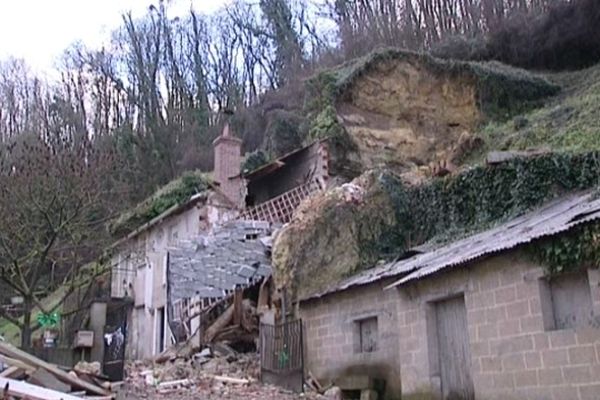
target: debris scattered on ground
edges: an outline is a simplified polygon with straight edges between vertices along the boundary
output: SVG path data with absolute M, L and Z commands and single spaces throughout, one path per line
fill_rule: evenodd
M 85 396 L 92 396 L 96 399 L 111 399 L 115 397 L 113 390 L 117 389 L 119 385 L 108 381 L 106 377 L 102 376 L 100 364 L 80 362 L 72 371 L 67 372 L 56 365 L 46 362 L 24 351 L 4 342 L 0 342 L 0 360 L 5 368 L 0 373 L 0 385 L 3 389 L 3 399 L 66 400 L 72 400 L 86 398 Z
M 305 399 L 310 400 L 325 399 L 317 391 L 307 386 L 306 393 L 299 394 L 290 392 L 275 386 L 262 384 L 259 379 L 260 372 L 259 359 L 257 353 L 238 353 L 222 343 L 211 345 L 212 349 L 206 348 L 198 352 L 188 359 L 178 358 L 162 363 L 137 361 L 128 363 L 126 367 L 127 375 L 124 388 L 119 392 L 118 399 L 145 399 L 149 400 L 156 399 L 183 400 L 199 399 L 208 400 L 290 400 Z

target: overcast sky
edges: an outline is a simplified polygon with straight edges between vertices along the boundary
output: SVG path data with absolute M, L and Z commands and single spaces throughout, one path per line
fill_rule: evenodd
M 99 46 L 110 37 L 110 32 L 121 23 L 121 13 L 131 10 L 135 16 L 143 14 L 152 3 L 158 4 L 158 0 L 0 0 L 0 60 L 12 56 L 25 59 L 35 70 L 48 70 L 52 67 L 57 56 L 61 55 L 62 51 L 72 43 L 79 40 L 91 46 Z M 171 0 L 170 15 L 182 15 L 193 5 L 194 9 L 200 12 L 212 12 L 229 0 Z

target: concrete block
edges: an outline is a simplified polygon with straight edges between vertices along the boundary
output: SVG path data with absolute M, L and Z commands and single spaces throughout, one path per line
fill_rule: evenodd
M 500 288 L 494 291 L 495 301 L 497 305 L 502 304 L 506 304 L 512 302 L 516 300 L 516 291 L 515 286 L 510 286 L 508 287 Z
M 593 383 L 594 380 L 592 378 L 590 368 L 587 366 L 564 366 L 562 370 L 564 377 L 566 383 L 571 384 Z
M 547 386 L 560 385 L 564 383 L 562 372 L 560 368 L 546 368 L 538 370 L 538 381 L 541 386 Z
M 493 382 L 493 386 L 494 388 L 503 389 L 511 389 L 515 387 L 515 385 L 512 373 L 498 373 L 494 374 Z
M 536 316 L 532 316 L 521 318 L 521 328 L 523 333 L 532 333 L 543 332 L 543 319 L 538 315 Z
M 514 374 L 515 384 L 516 387 L 533 387 L 538 385 L 538 380 L 537 371 L 532 370 L 530 371 L 522 371 Z
M 549 333 L 550 345 L 553 348 L 560 348 L 575 345 L 576 341 L 575 332 L 569 329 L 565 329 L 567 330 L 553 331 Z
M 491 308 L 486 309 L 486 322 L 489 323 L 495 323 L 504 321 L 507 319 L 506 308 L 503 306 L 499 306 L 501 307 L 496 306 Z
M 536 369 L 541 367 L 542 365 L 541 357 L 540 353 L 536 351 L 537 352 L 529 352 L 524 354 L 526 368 L 529 369 Z
M 542 358 L 543 366 L 547 368 L 548 367 L 560 366 L 568 364 L 569 360 L 568 359 L 568 353 L 566 349 L 552 349 L 550 350 L 546 350 L 542 351 Z
M 517 335 L 521 333 L 521 325 L 520 320 L 516 319 L 510 319 L 500 324 L 498 329 L 500 337 L 513 336 Z
M 569 358 L 569 362 L 571 365 L 584 364 L 591 364 L 596 362 L 596 358 L 595 349 L 593 345 L 584 345 L 580 346 L 574 347 L 568 349 Z
M 486 325 L 481 325 L 477 327 L 477 340 L 481 341 L 490 339 L 498 337 L 498 329 L 496 324 L 484 324 Z
M 378 394 L 375 390 L 369 389 L 367 390 L 363 390 L 361 391 L 360 400 L 378 400 Z
M 508 319 L 520 318 L 529 315 L 530 311 L 530 306 L 528 300 L 521 300 L 510 304 L 506 305 L 506 313 Z
M 505 356 L 502 361 L 502 366 L 504 371 L 508 371 L 525 370 L 525 362 L 524 357 L 522 353 L 516 353 L 518 354 L 513 354 Z
M 600 392 L 600 384 L 593 384 L 591 385 L 584 385 L 579 387 L 579 395 L 581 400 L 597 400 L 599 396 Z
M 574 386 L 562 386 L 558 387 L 554 387 L 551 389 L 553 398 L 553 400 L 578 399 L 579 395 L 578 392 L 578 388 Z
M 534 349 L 537 350 L 544 350 L 549 348 L 550 347 L 548 335 L 545 333 L 540 333 L 533 336 L 534 345 Z
M 481 368 L 482 372 L 501 372 L 502 370 L 502 362 L 500 358 L 498 357 L 492 356 L 494 357 L 482 357 L 481 360 Z

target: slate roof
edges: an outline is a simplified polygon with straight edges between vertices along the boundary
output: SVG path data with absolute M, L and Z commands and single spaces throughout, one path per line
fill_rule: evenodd
M 270 226 L 267 222 L 255 221 L 235 221 L 210 234 L 202 235 L 192 240 L 179 242 L 177 246 L 169 249 L 169 258 L 168 275 L 170 297 L 172 301 L 198 296 L 202 298 L 222 298 L 237 287 L 245 287 L 253 284 L 271 275 L 271 268 L 268 254 L 269 248 L 263 244 L 264 239 L 270 236 Z
M 393 262 L 365 271 L 342 282 L 338 285 L 328 290 L 302 299 L 307 300 L 321 297 L 328 294 L 378 281 L 387 278 L 402 277 L 385 288 L 387 289 L 431 275 L 445 269 L 462 265 L 485 256 L 511 249 L 534 240 L 564 232 L 578 225 L 595 220 L 600 219 L 600 199 L 595 197 L 590 191 L 585 193 L 573 194 L 551 202 L 536 210 L 499 225 L 493 228 L 429 251 L 398 261 Z

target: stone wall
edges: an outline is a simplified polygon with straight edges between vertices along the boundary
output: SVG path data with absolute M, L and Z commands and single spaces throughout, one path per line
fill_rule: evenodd
M 437 355 L 431 343 L 438 335 L 431 323 L 435 302 L 456 295 L 463 294 L 467 311 L 467 331 L 471 356 L 471 374 L 477 399 L 521 399 L 597 399 L 600 394 L 600 328 L 597 323 L 600 315 L 600 273 L 596 270 L 583 271 L 588 277 L 594 315 L 586 325 L 572 329 L 550 330 L 545 329 L 543 311 L 548 300 L 541 296 L 542 268 L 529 261 L 523 252 L 515 251 L 476 263 L 469 267 L 455 267 L 450 271 L 381 293 L 382 285 L 372 285 L 332 295 L 321 300 L 302 303 L 301 309 L 307 332 L 307 368 L 320 377 L 332 377 L 360 363 L 349 347 L 349 320 L 365 310 L 380 310 L 391 315 L 382 318 L 380 340 L 386 343 L 385 350 L 378 355 L 378 362 L 384 361 L 401 372 L 387 374 L 397 381 L 388 383 L 395 387 L 401 386 L 403 398 L 438 398 L 441 380 L 433 368 Z

